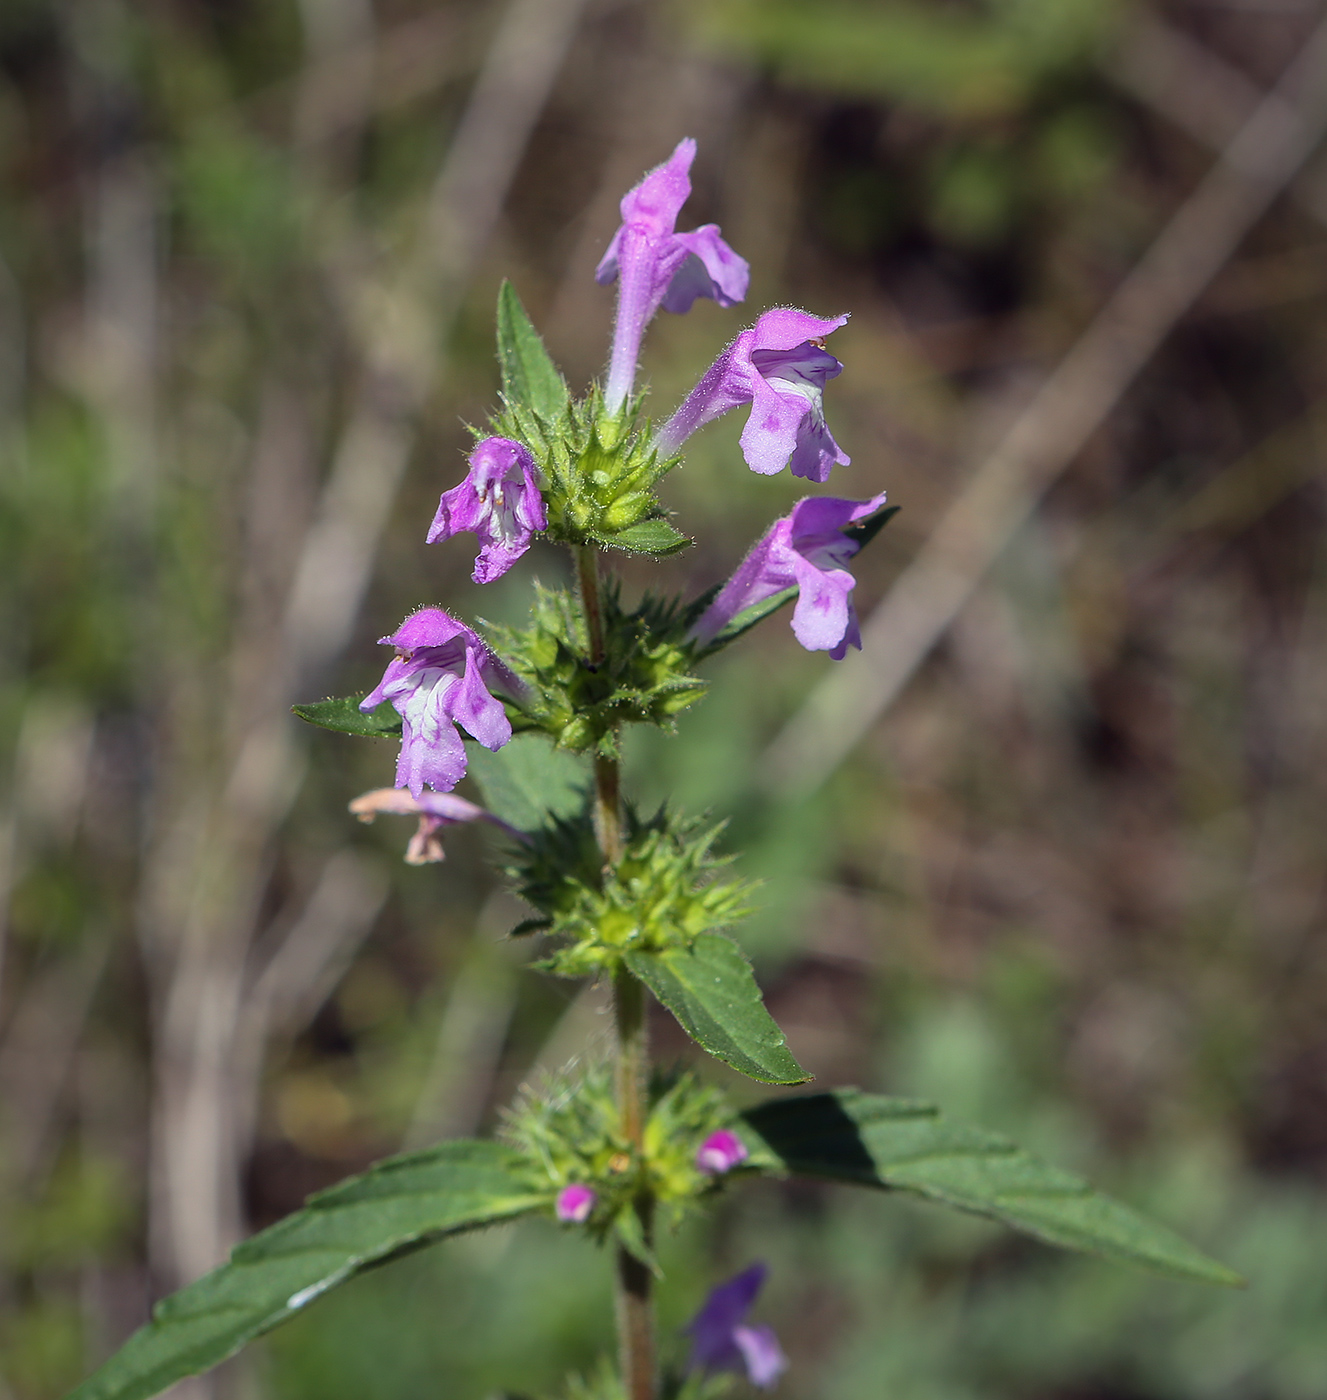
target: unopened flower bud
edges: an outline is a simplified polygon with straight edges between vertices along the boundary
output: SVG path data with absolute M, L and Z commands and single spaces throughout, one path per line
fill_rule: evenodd
M 719 1130 L 709 1135 L 697 1150 L 695 1161 L 698 1170 L 708 1175 L 720 1175 L 726 1173 L 746 1159 L 749 1154 L 747 1148 L 735 1134 L 728 1130 Z
M 590 1187 L 584 1184 L 574 1183 L 563 1188 L 558 1194 L 555 1205 L 555 1211 L 558 1219 L 565 1223 L 583 1223 L 589 1216 L 597 1201 L 597 1193 Z

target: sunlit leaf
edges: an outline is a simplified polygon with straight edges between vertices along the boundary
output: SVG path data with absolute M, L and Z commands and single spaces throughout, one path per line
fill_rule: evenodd
M 525 311 L 511 283 L 505 279 L 499 293 L 497 309 L 497 347 L 504 395 L 510 402 L 530 409 L 547 422 L 557 419 L 566 408 L 569 400 L 567 387 Z
M 673 554 L 691 545 L 693 541 L 664 520 L 648 519 L 602 538 L 604 543 L 636 553 L 646 554 L 658 557 Z
M 788 1050 L 784 1034 L 766 1010 L 750 964 L 736 943 L 723 935 L 703 934 L 688 948 L 674 947 L 658 952 L 629 951 L 626 955 L 626 965 L 674 1015 L 691 1037 L 710 1053 L 751 1078 L 774 1084 L 798 1084 L 810 1079 Z
M 390 702 L 384 702 L 368 713 L 361 712 L 358 707 L 365 695 L 331 698 L 320 701 L 296 705 L 291 708 L 296 716 L 312 724 L 335 731 L 354 735 L 383 738 L 400 737 L 402 732 L 401 718 Z
M 159 1303 L 150 1322 L 69 1396 L 69 1400 L 145 1400 L 181 1378 L 208 1370 L 263 1333 L 292 1317 L 317 1297 L 366 1269 L 450 1235 L 521 1214 L 545 1204 L 549 1195 L 534 1188 L 523 1170 L 526 1161 L 515 1150 L 493 1142 L 453 1141 L 425 1151 L 386 1160 L 368 1172 L 311 1197 L 304 1208 L 237 1247 L 228 1263 Z

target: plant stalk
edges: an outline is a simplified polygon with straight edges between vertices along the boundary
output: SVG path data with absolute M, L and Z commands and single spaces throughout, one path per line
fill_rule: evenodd
M 647 1107 L 648 1053 L 646 1006 L 643 985 L 623 967 L 618 967 L 613 984 L 616 1043 L 616 1090 L 621 1128 L 633 1155 L 630 1170 L 637 1171 L 641 1164 Z M 619 1244 L 616 1262 L 616 1309 L 621 1373 L 628 1400 L 656 1400 L 656 1376 L 652 1274 L 648 1268 Z M 624 850 L 619 761 L 614 743 L 612 752 L 595 754 L 594 826 L 605 868 L 617 866 Z M 606 658 L 598 552 L 588 545 L 574 550 L 580 596 L 585 619 L 590 667 L 598 667 Z M 634 1202 L 645 1240 L 651 1240 L 654 1199 L 647 1185 L 642 1185 Z
M 573 548 L 580 596 L 586 624 L 590 667 L 597 669 L 605 659 L 605 650 L 598 551 L 591 545 L 580 545 Z
M 616 1311 L 622 1376 L 627 1400 L 654 1400 L 656 1392 L 653 1286 L 653 1277 L 649 1268 L 619 1244 L 617 1248 Z M 623 1132 L 632 1147 L 636 1166 L 641 1159 L 645 1123 L 648 1056 L 646 1011 L 643 985 L 624 968 L 618 969 L 614 981 L 614 1007 L 617 1038 L 617 1092 Z M 634 1202 L 646 1244 L 651 1242 L 654 1197 L 643 1183 Z

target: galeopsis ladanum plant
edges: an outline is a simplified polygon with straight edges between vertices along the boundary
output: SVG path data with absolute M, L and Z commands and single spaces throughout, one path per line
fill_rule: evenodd
M 303 1209 L 242 1244 L 225 1265 L 160 1303 L 151 1321 L 74 1393 L 77 1400 L 139 1400 L 222 1360 L 361 1270 L 456 1233 L 533 1213 L 588 1235 L 614 1255 L 620 1354 L 564 1392 L 581 1400 L 712 1395 L 740 1378 L 771 1387 L 788 1364 L 771 1329 L 748 1320 L 766 1271 L 758 1262 L 715 1288 L 677 1346 L 657 1347 L 652 1297 L 660 1276 L 654 1237 L 725 1190 L 759 1175 L 790 1174 L 910 1193 L 997 1219 L 1046 1240 L 1214 1283 L 1238 1278 L 1164 1228 L 994 1134 L 945 1120 L 932 1105 L 842 1089 L 777 1098 L 739 1111 L 694 1071 L 660 1073 L 648 1061 L 647 997 L 657 998 L 701 1048 L 757 1082 L 797 1086 L 808 1079 L 764 1005 L 750 964 L 729 932 L 749 908 L 753 891 L 717 849 L 722 827 L 673 809 L 641 813 L 621 789 L 620 734 L 629 723 L 670 728 L 705 692 L 704 661 L 789 603 L 795 640 L 836 660 L 860 642 L 849 563 L 890 517 L 883 491 L 862 501 L 811 494 L 769 527 L 729 577 L 698 598 L 645 597 L 629 603 L 604 566 L 608 550 L 660 558 L 688 546 L 655 494 L 695 431 L 733 409 L 747 410 L 740 448 L 749 469 L 823 484 L 847 459 L 824 415 L 825 385 L 842 370 L 826 341 L 848 318 L 774 307 L 737 334 L 660 428 L 645 416 L 635 377 L 645 327 L 660 309 L 684 314 L 699 296 L 730 308 L 745 298 L 749 269 L 713 225 L 677 232 L 696 146 L 687 140 L 621 200 L 622 222 L 595 274 L 601 284 L 617 283 L 617 312 L 606 380 L 575 400 L 508 283 L 497 302 L 501 405 L 470 454 L 465 479 L 442 494 L 427 542 L 476 536 L 475 582 L 487 583 L 511 571 L 539 535 L 571 551 L 571 586 L 536 589 L 528 626 L 476 629 L 437 606 L 421 607 L 381 640 L 393 656 L 370 694 L 297 707 L 302 719 L 351 734 L 401 738 L 394 784 L 357 797 L 350 809 L 364 821 L 389 813 L 418 819 L 405 856 L 413 865 L 441 860 L 446 826 L 484 820 L 497 830 L 503 868 L 533 913 L 512 932 L 544 942 L 536 967 L 553 976 L 600 979 L 612 986 L 616 1037 L 612 1061 L 574 1068 L 521 1094 L 495 1140 L 450 1142 L 392 1159 L 311 1198 Z M 453 792 L 473 766 L 486 806 Z M 568 800 L 565 764 L 579 760 L 583 784 Z

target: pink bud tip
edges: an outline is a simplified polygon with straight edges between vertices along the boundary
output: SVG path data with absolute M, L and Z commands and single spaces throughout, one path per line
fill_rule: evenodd
M 565 1187 L 558 1193 L 555 1206 L 556 1215 L 559 1220 L 566 1223 L 583 1223 L 589 1216 L 597 1201 L 597 1194 L 591 1187 L 581 1184 L 572 1184 Z
M 728 1130 L 719 1130 L 708 1136 L 698 1149 L 695 1160 L 698 1170 L 709 1175 L 724 1174 L 745 1160 L 749 1154 L 747 1148 L 735 1134 Z

